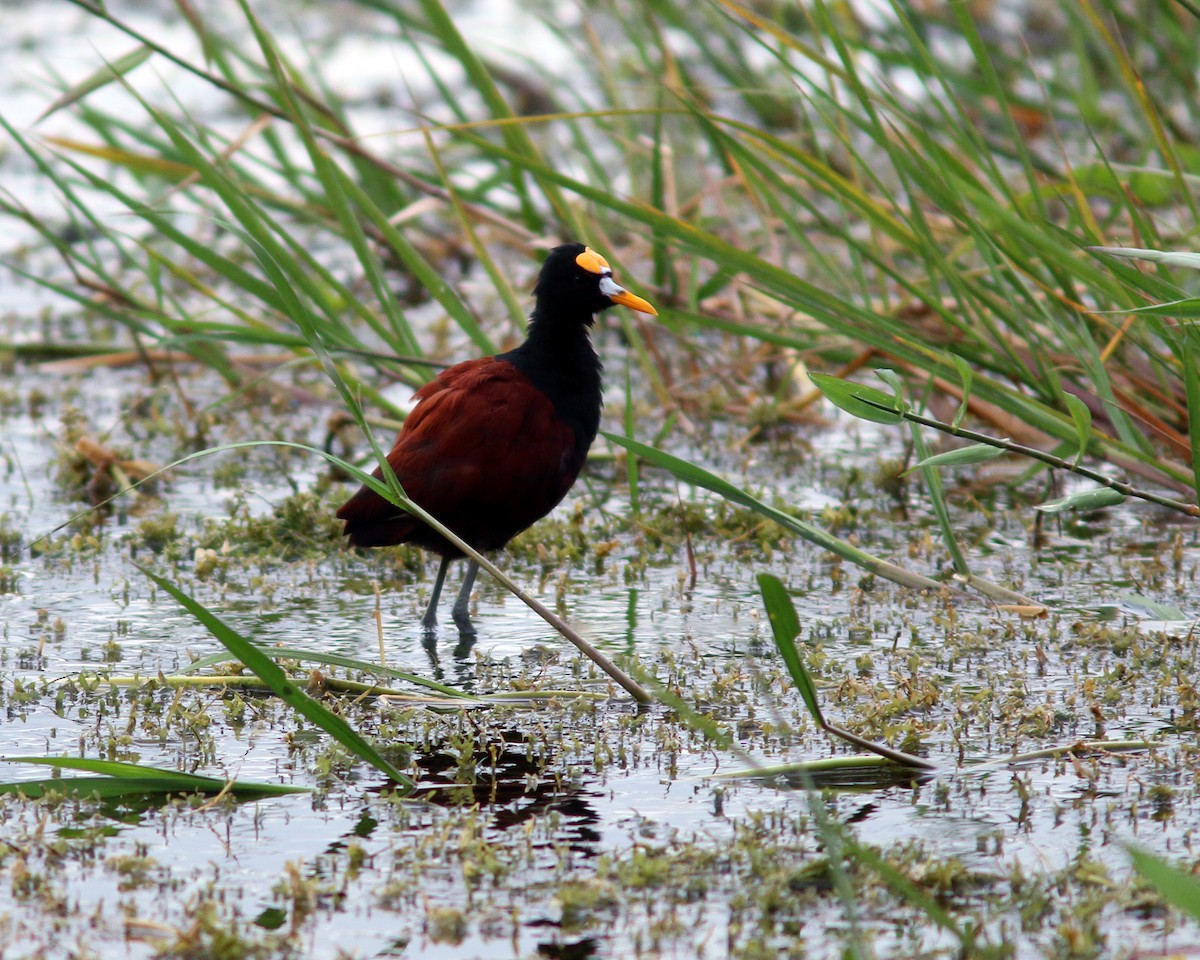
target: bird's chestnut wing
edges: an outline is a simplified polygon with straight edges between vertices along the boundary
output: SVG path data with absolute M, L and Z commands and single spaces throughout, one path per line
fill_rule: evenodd
M 416 393 L 417 402 L 387 459 L 408 495 L 480 549 L 494 549 L 551 510 L 574 482 L 584 455 L 573 432 L 557 417 L 552 402 L 510 363 L 493 357 L 453 365 Z M 428 528 L 365 487 L 338 512 L 353 543 L 370 546 L 414 540 L 429 543 Z

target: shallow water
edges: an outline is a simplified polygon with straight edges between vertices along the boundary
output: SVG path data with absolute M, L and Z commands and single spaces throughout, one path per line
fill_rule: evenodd
M 1088 886 L 1129 885 L 1127 841 L 1185 860 L 1196 859 L 1195 644 L 1188 621 L 1168 620 L 1148 600 L 1194 614 L 1197 533 L 1137 504 L 1048 525 L 1038 541 L 1031 507 L 1045 492 L 947 477 L 974 571 L 1052 606 L 1050 618 L 1027 622 L 975 601 L 946 604 L 893 587 L 724 509 L 713 497 L 646 470 L 638 525 L 619 469 L 600 461 L 546 526 L 505 559 L 505 567 L 611 654 L 631 657 L 731 734 L 739 749 L 719 748 L 661 706 L 639 715 L 623 699 L 445 716 L 367 704 L 346 707 L 353 722 L 388 744 L 412 744 L 406 766 L 437 798 L 398 802 L 373 771 L 352 762 L 269 698 L 218 691 L 115 690 L 79 681 L 80 674 L 169 674 L 222 647 L 139 572 L 133 561 L 160 571 L 254 640 L 378 660 L 373 581 L 380 582 L 386 663 L 482 694 L 531 682 L 558 689 L 608 689 L 528 609 L 485 582 L 476 593 L 477 642 L 464 646 L 446 631 L 430 650 L 417 623 L 433 569 L 386 553 L 350 554 L 319 526 L 346 491 L 330 490 L 310 513 L 309 549 L 272 554 L 256 537 L 293 493 L 322 487 L 322 464 L 268 450 L 219 455 L 174 470 L 159 499 L 124 500 L 104 524 L 78 523 L 34 545 L 87 506 L 81 486 L 61 471 L 81 409 L 87 433 L 140 458 L 167 464 L 197 448 L 177 393 L 137 369 L 67 374 L 16 362 L 0 388 L 0 675 L 6 754 L 110 757 L 209 774 L 314 787 L 313 794 L 231 805 L 4 801 L 0 933 L 6 958 L 202 952 L 230 930 L 267 956 L 725 956 L 760 936 L 767 950 L 841 956 L 851 910 L 803 876 L 831 844 L 822 815 L 901 860 L 957 911 L 983 916 L 992 939 L 1011 941 L 1019 958 L 1055 954 L 1061 923 L 1022 927 L 1018 891 L 1044 885 L 1053 921 L 1085 902 Z M 831 418 L 732 453 L 719 433 L 667 442 L 676 451 L 857 538 L 866 549 L 931 575 L 948 565 L 919 487 L 908 486 L 901 504 L 877 484 L 881 461 L 903 456 L 898 430 Z M 865 783 L 812 795 L 792 783 L 713 778 L 754 761 L 771 764 L 851 752 L 815 730 L 775 654 L 753 576 L 772 571 L 794 590 L 806 653 L 830 719 L 896 745 L 906 736 L 941 769 L 926 782 Z M 206 443 L 278 438 L 321 445 L 333 401 L 311 373 L 282 376 L 312 401 L 216 403 L 224 389 L 213 378 L 180 368 L 181 390 L 213 417 Z M 42 23 L 18 12 L 0 50 L 15 93 L 5 114 L 21 127 L 45 107 L 45 91 L 28 81 L 49 61 L 74 78 L 128 48 L 82 19 L 65 28 L 58 49 L 30 46 Z M 52 296 L 5 274 L 0 342 L 120 337 Z M 360 130 L 395 128 L 374 99 L 408 67 L 368 28 L 332 45 L 326 66 L 361 85 Z M 879 954 L 903 957 L 950 947 L 919 911 L 864 883 L 855 907 Z M 1101 924 L 1110 956 L 1195 941 L 1164 933 L 1164 918 L 1104 904 Z M 973 769 L 973 764 L 1090 738 L 1155 740 L 1154 751 Z M 27 161 L 10 150 L 0 177 L 42 214 L 54 209 Z M 694 580 L 676 520 L 680 504 L 700 511 Z M 618 337 L 600 332 L 611 384 L 624 383 L 625 358 Z M 177 514 L 174 536 L 156 544 L 140 525 Z M 212 576 L 196 574 L 195 548 L 225 549 Z M 938 889 L 936 869 L 955 860 L 963 866 L 951 889 Z M 463 20 L 476 38 L 497 21 L 481 9 Z M 297 34 L 314 36 L 320 9 L 297 14 Z M 578 503 L 587 508 L 577 534 L 561 529 Z M 612 389 L 606 427 L 620 429 L 619 399 Z M 185 98 L 193 90 L 164 68 L 166 85 Z M 13 765 L 12 779 L 45 777 L 45 770 Z M 51 256 L 33 251 L 29 269 L 55 269 Z M 570 888 L 587 903 L 570 914 Z M 54 129 L 79 133 L 64 113 Z M 602 559 L 594 544 L 617 542 Z
M 352 556 L 330 542 L 326 555 L 291 561 L 236 558 L 207 581 L 194 578 L 190 544 L 240 502 L 260 518 L 293 489 L 271 478 L 268 451 L 239 488 L 215 488 L 207 459 L 176 473 L 161 499 L 84 533 L 62 532 L 5 564 L 3 682 L 8 697 L 7 754 L 106 755 L 225 776 L 318 786 L 317 794 L 212 809 L 6 803 L 7 815 L 37 864 L 35 828 L 43 815 L 61 850 L 44 854 L 44 891 L 65 897 L 68 920 L 51 932 L 39 919 L 42 905 L 0 886 L 0 911 L 10 943 L 38 944 L 26 956 L 63 954 L 78 941 L 96 950 L 129 936 L 128 956 L 148 956 L 195 923 L 197 905 L 216 900 L 245 922 L 274 907 L 289 915 L 289 942 L 307 955 L 530 956 L 550 941 L 565 942 L 556 892 L 565 880 L 594 877 L 597 863 L 690 850 L 724 851 L 749 829 L 764 830 L 770 844 L 797 831 L 786 856 L 810 861 L 822 847 L 805 791 L 709 778 L 755 759 L 769 763 L 846 752 L 815 733 L 779 670 L 751 576 L 767 568 L 801 589 L 796 600 L 830 717 L 853 726 L 887 705 L 882 693 L 911 683 L 916 701 L 894 718 L 917 720 L 927 755 L 945 770 L 930 782 L 829 793 L 821 803 L 864 843 L 903 846 L 993 879 L 1062 871 L 1085 858 L 1124 878 L 1128 840 L 1177 856 L 1188 850 L 1197 820 L 1191 732 L 1173 730 L 1171 692 L 1154 693 L 1174 665 L 1195 655 L 1193 639 L 1138 631 L 1133 607 L 1125 610 L 1127 649 L 1088 645 L 1087 630 L 1113 616 L 1114 579 L 1149 562 L 1147 550 L 1117 550 L 1147 528 L 1153 516 L 1120 510 L 1064 534 L 1052 562 L 1025 547 L 1022 511 L 996 513 L 989 564 L 1020 575 L 1024 592 L 1057 601 L 1047 622 L 997 617 L 981 604 L 961 603 L 950 626 L 937 603 L 875 582 L 863 590 L 855 572 L 833 587 L 831 562 L 800 543 L 783 543 L 767 561 L 723 540 L 694 536 L 698 575 L 694 585 L 679 547 L 646 551 L 637 532 L 618 533 L 614 552 L 569 563 L 512 562 L 513 572 L 545 598 L 561 590 L 564 609 L 592 640 L 676 684 L 737 736 L 740 753 L 717 749 L 658 708 L 641 718 L 625 703 L 437 718 L 401 711 L 398 740 L 414 742 L 424 786 L 454 783 L 456 736 L 511 759 L 501 763 L 479 809 L 387 800 L 377 775 L 343 763 L 322 774 L 322 743 L 271 701 L 201 691 L 184 697 L 187 724 L 148 724 L 175 695 L 88 692 L 69 680 L 83 670 L 154 676 L 221 649 L 215 640 L 151 586 L 129 562 L 139 513 L 177 512 L 182 549 L 156 556 L 138 545 L 135 559 L 165 572 L 258 643 L 302 646 L 371 660 L 379 657 L 370 578 L 380 578 L 387 663 L 475 691 L 504 689 L 510 676 L 536 677 L 553 687 L 574 688 L 589 674 L 533 614 L 486 583 L 477 593 L 478 642 L 460 648 L 446 635 L 430 650 L 416 625 L 432 568 L 417 578 L 391 568 L 384 552 Z M 62 452 L 53 399 L 34 417 L 22 399 L 33 385 L 73 393 L 97 428 L 128 444 L 120 411 L 146 386 L 140 371 L 98 371 L 62 381 L 18 365 L 3 416 L 7 464 L 0 482 L 4 526 L 27 545 L 82 507 L 49 479 Z M 670 906 L 673 927 L 657 932 L 656 956 L 695 956 L 698 942 L 719 954 L 730 937 L 729 891 Z M 958 765 L 1097 735 L 1088 704 L 1104 699 L 1108 738 L 1151 738 L 1157 751 L 1077 761 L 1039 760 L 977 772 Z M 817 501 L 834 497 L 845 470 L 868 465 L 887 437 L 846 424 L 820 434 L 837 459 L 776 480 L 781 491 L 814 483 Z M 625 907 L 612 927 L 583 927 L 595 956 L 626 956 L 662 918 L 652 895 L 641 908 Z M 803 936 L 817 956 L 835 947 L 841 912 L 835 898 L 811 905 Z M 886 554 L 919 535 L 926 519 L 881 523 L 880 514 L 863 528 L 870 549 Z M 570 517 L 576 500 L 627 509 L 599 467 L 557 515 Z M 464 888 L 465 835 L 496 859 L 501 877 Z M 885 953 L 937 944 L 931 930 L 871 928 Z M 1150 595 L 1175 604 L 1196 566 L 1195 544 L 1186 545 L 1179 570 Z M 1105 919 L 1112 943 L 1139 944 L 1147 921 L 1119 914 Z M 644 500 L 711 499 L 647 473 Z M 172 440 L 146 435 L 136 454 L 169 459 Z M 439 910 L 459 911 L 470 894 L 464 929 L 438 927 Z M 265 425 L 232 412 L 229 440 Z M 1159 780 L 1173 788 L 1167 807 L 1146 800 Z M 291 478 L 301 490 L 317 481 L 318 470 L 297 468 Z M 1037 956 L 1044 938 L 1028 934 L 1017 955 Z M 122 865 L 130 857 L 148 858 L 134 884 Z M 112 836 L 75 835 L 81 826 L 116 826 Z M 1113 677 L 1133 660 L 1144 666 L 1115 685 Z M 14 766 L 12 777 L 36 778 L 44 771 Z M 953 719 L 982 700 L 973 723 Z M 887 511 L 877 495 L 859 509 Z M 289 901 L 289 882 L 309 900 Z M 18 705 L 17 685 L 35 692 Z M 193 395 L 209 381 L 188 378 Z

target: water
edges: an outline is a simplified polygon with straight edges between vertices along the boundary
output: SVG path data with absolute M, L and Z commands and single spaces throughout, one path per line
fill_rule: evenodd
M 375 772 L 347 758 L 269 697 L 108 687 L 97 675 L 167 675 L 222 647 L 143 576 L 135 562 L 164 574 L 253 640 L 378 660 L 373 581 L 379 582 L 386 663 L 479 693 L 530 684 L 597 691 L 608 687 L 531 612 L 487 582 L 476 592 L 478 641 L 464 645 L 447 630 L 431 648 L 418 626 L 433 566 L 386 552 L 349 554 L 321 527 L 346 489 L 325 490 L 321 462 L 268 449 L 219 455 L 175 469 L 157 498 L 125 499 L 101 525 L 87 520 L 53 532 L 87 504 L 65 464 L 78 429 L 137 458 L 167 464 L 202 446 L 183 397 L 210 419 L 206 443 L 279 437 L 320 446 L 336 399 L 311 369 L 278 375 L 291 401 L 243 396 L 228 403 L 216 378 L 182 366 L 175 382 L 152 382 L 141 368 L 65 373 L 19 361 L 0 387 L 0 615 L 5 754 L 90 756 L 313 788 L 314 793 L 248 803 L 4 801 L 0 933 L 5 956 L 212 954 L 231 937 L 266 956 L 723 956 L 760 938 L 768 950 L 839 956 L 850 924 L 844 903 L 807 875 L 829 852 L 824 816 L 892 856 L 964 916 L 981 916 L 993 939 L 1010 939 L 1022 958 L 1051 954 L 1070 911 L 1088 904 L 1089 889 L 1130 884 L 1127 841 L 1189 861 L 1196 829 L 1194 636 L 1161 614 L 1165 604 L 1190 612 L 1198 558 L 1195 534 L 1136 504 L 1033 531 L 1028 492 L 950 478 L 956 521 L 978 572 L 1052 605 L 1050 617 L 1026 622 L 977 601 L 953 605 L 891 587 L 651 470 L 644 471 L 640 521 L 612 464 L 597 464 L 543 531 L 507 556 L 504 566 L 611 655 L 628 655 L 730 735 L 736 747 L 719 746 L 661 706 L 640 714 L 623 700 L 447 715 L 366 703 L 344 707 L 357 727 L 395 749 L 424 789 L 419 800 L 398 801 Z M 894 501 L 876 481 L 881 461 L 902 456 L 898 430 L 837 419 L 731 453 L 717 429 L 673 448 L 916 570 L 936 575 L 947 562 L 919 491 Z M 816 729 L 776 657 L 753 577 L 770 570 L 795 589 L 807 659 L 829 720 L 928 755 L 941 769 L 925 782 L 867 784 L 814 796 L 786 783 L 712 779 L 734 769 L 852 752 Z M 277 16 L 322 62 L 353 95 L 359 130 L 396 129 L 384 93 L 422 75 L 360 9 L 346 16 L 347 37 L 320 42 L 326 7 Z M 47 47 L 37 6 L 17 13 L 0 51 L 12 91 L 4 116 L 23 128 L 45 107 L 49 64 L 69 64 L 73 81 L 129 43 L 80 16 Z M 13 275 L 4 275 L 0 341 L 123 339 L 121 334 Z M 879 953 L 904 957 L 949 946 L 920 913 L 858 873 L 856 908 Z M 1155 750 L 974 769 L 973 764 L 1089 738 L 1154 740 Z M 1114 956 L 1163 944 L 1162 919 L 1102 904 L 1102 928 Z M 40 216 L 58 213 L 31 164 L 10 146 L 0 175 Z M 164 87 L 193 103 L 202 122 L 236 127 L 226 108 L 173 68 L 156 64 Z M 464 11 L 463 29 L 514 48 L 533 28 L 479 6 Z M 321 490 L 290 542 L 265 546 L 291 495 Z M 628 359 L 614 331 L 599 333 L 611 384 L 622 384 Z M 1022 929 L 1018 916 L 1039 884 L 1048 892 L 1046 929 Z M 86 134 L 65 111 L 46 122 L 59 135 Z M 156 541 L 142 527 L 175 514 L 174 534 Z M 32 272 L 58 270 L 54 256 L 23 251 Z M 214 573 L 197 574 L 196 549 L 219 552 Z M 621 429 L 620 391 L 611 387 L 607 428 Z M 681 510 L 703 519 L 687 538 L 679 532 Z M 46 770 L 12 765 L 12 779 L 42 778 Z M 162 37 L 186 51 L 190 38 L 177 26 Z M 4 241 L 18 248 L 33 236 L 17 228 Z M 579 505 L 585 508 L 576 532 L 563 528 Z M 471 349 L 451 334 L 450 355 Z
M 44 902 L 0 890 L 12 942 L 36 943 L 50 954 L 125 940 L 129 956 L 146 956 L 186 935 L 215 903 L 216 926 L 265 944 L 282 937 L 311 957 L 372 956 L 391 949 L 439 957 L 532 956 L 546 944 L 590 940 L 597 955 L 622 955 L 662 919 L 653 900 L 624 906 L 611 930 L 586 923 L 577 938 L 561 931 L 560 884 L 587 882 L 635 856 L 726 855 L 753 822 L 796 868 L 819 857 L 822 844 L 804 791 L 708 777 L 755 760 L 768 763 L 847 752 L 814 730 L 774 656 L 751 576 L 764 568 L 805 589 L 796 597 L 826 711 L 840 724 L 919 729 L 926 753 L 946 770 L 934 780 L 831 795 L 824 803 L 863 843 L 904 845 L 990 878 L 1068 870 L 1085 855 L 1119 878 L 1129 873 L 1121 843 L 1132 840 L 1178 857 L 1190 843 L 1196 816 L 1194 788 L 1175 773 L 1167 806 L 1146 801 L 1147 783 L 1174 766 L 1188 734 L 1171 732 L 1169 705 L 1153 691 L 1194 648 L 1191 638 L 1140 631 L 1130 609 L 1124 649 L 1090 644 L 1088 630 L 1101 625 L 1094 597 L 1110 594 L 1114 547 L 1147 521 L 1124 511 L 1108 514 L 1053 565 L 1022 549 L 1018 517 L 996 519 L 999 563 L 1025 570 L 1024 591 L 1063 597 L 1049 621 L 1021 622 L 966 603 L 947 624 L 937 604 L 878 583 L 863 591 L 854 572 L 831 590 L 833 563 L 800 544 L 782 542 L 768 562 L 725 540 L 693 536 L 698 575 L 694 585 L 679 539 L 649 549 L 637 528 L 620 531 L 612 553 L 543 566 L 521 551 L 511 569 L 541 597 L 560 595 L 572 621 L 609 652 L 631 654 L 734 733 L 739 750 L 718 749 L 658 707 L 642 718 L 624 702 L 437 718 L 420 711 L 355 711 L 366 732 L 415 745 L 418 778 L 426 788 L 453 785 L 461 749 L 475 750 L 481 807 L 397 801 L 378 793 L 384 781 L 359 765 L 327 764 L 325 744 L 270 700 L 203 691 L 181 695 L 179 717 L 167 718 L 176 694 L 87 691 L 74 680 L 80 673 L 167 674 L 221 647 L 132 567 L 128 547 L 142 518 L 134 507 L 69 543 L 67 531 L 7 564 L 1 668 L 8 701 L 7 754 L 110 756 L 216 775 L 316 786 L 318 793 L 239 805 L 56 806 L 7 800 L 7 817 L 49 894 L 65 897 L 67 920 L 52 930 L 37 922 Z M 336 549 L 289 561 L 242 556 L 235 536 L 245 517 L 261 520 L 293 490 L 274 474 L 269 450 L 239 488 L 217 489 L 203 461 L 178 474 L 145 516 L 176 512 L 181 546 L 157 557 L 138 545 L 136 559 L 166 573 L 254 640 L 376 659 L 375 596 L 361 585 L 379 579 L 387 663 L 478 692 L 505 688 L 513 676 L 562 688 L 602 688 L 531 612 L 487 583 L 477 592 L 477 643 L 425 645 L 417 620 L 433 568 L 412 574 L 393 568 L 384 551 L 356 557 Z M 5 409 L 4 524 L 27 544 L 81 508 L 77 497 L 49 482 L 62 451 L 53 399 L 35 414 L 20 400 Z M 954 772 L 960 750 L 968 763 L 1097 735 L 1085 705 L 1105 703 L 1106 736 L 1159 739 L 1156 752 Z M 725 943 L 735 890 L 698 868 L 713 893 L 701 903 L 672 906 L 679 930 L 659 934 L 661 956 L 693 956 L 696 942 Z M 85 402 L 92 421 L 125 442 L 120 409 L 145 383 L 140 370 L 97 371 L 62 384 Z M 191 545 L 216 523 L 235 535 L 224 570 L 204 581 L 192 576 Z M 571 517 L 575 502 L 621 504 L 600 471 L 556 515 Z M 1109 935 L 1136 943 L 1142 922 L 1114 914 Z M 170 457 L 173 440 L 147 435 L 136 454 Z M 648 474 L 643 495 L 648 507 L 677 486 Z M 231 410 L 230 440 L 267 425 Z M 13 372 L 17 397 L 45 378 L 23 365 Z M 275 908 L 290 918 L 279 932 L 248 922 Z M 809 906 L 825 925 L 841 922 L 836 899 Z M 838 463 L 873 458 L 868 446 L 844 441 Z M 584 540 L 607 539 L 612 528 L 591 513 Z M 187 377 L 189 393 L 220 388 L 210 377 Z M 318 467 L 291 477 L 302 490 L 317 482 Z M 877 527 L 883 544 L 915 535 Z M 43 769 L 12 767 L 16 779 L 45 776 Z M 34 692 L 28 704 L 9 693 L 17 682 Z M 478 883 L 463 878 L 477 869 L 501 874 Z M 1194 548 L 1188 547 L 1181 576 L 1195 569 Z M 780 475 L 777 487 L 813 482 Z M 1136 551 L 1116 567 L 1145 561 Z

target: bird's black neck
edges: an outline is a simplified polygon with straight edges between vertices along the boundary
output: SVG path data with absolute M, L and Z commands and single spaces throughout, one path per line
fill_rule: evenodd
M 592 345 L 588 332 L 592 317 L 567 320 L 559 316 L 549 319 L 536 312 L 531 316 L 527 339 L 521 346 L 501 356 L 509 361 L 551 400 L 559 417 L 570 426 L 585 451 L 595 438 L 599 425 L 602 394 L 602 365 Z

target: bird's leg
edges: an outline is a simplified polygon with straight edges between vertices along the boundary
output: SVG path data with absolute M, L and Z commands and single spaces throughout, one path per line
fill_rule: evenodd
M 474 584 L 479 568 L 478 563 L 472 559 L 468 563 L 462 586 L 452 609 L 452 618 L 462 634 L 472 635 L 476 632 L 469 615 L 469 603 Z
M 435 630 L 437 626 L 437 607 L 450 560 L 448 557 L 442 557 L 435 580 L 430 600 L 425 613 L 422 618 L 423 629 L 428 632 Z

